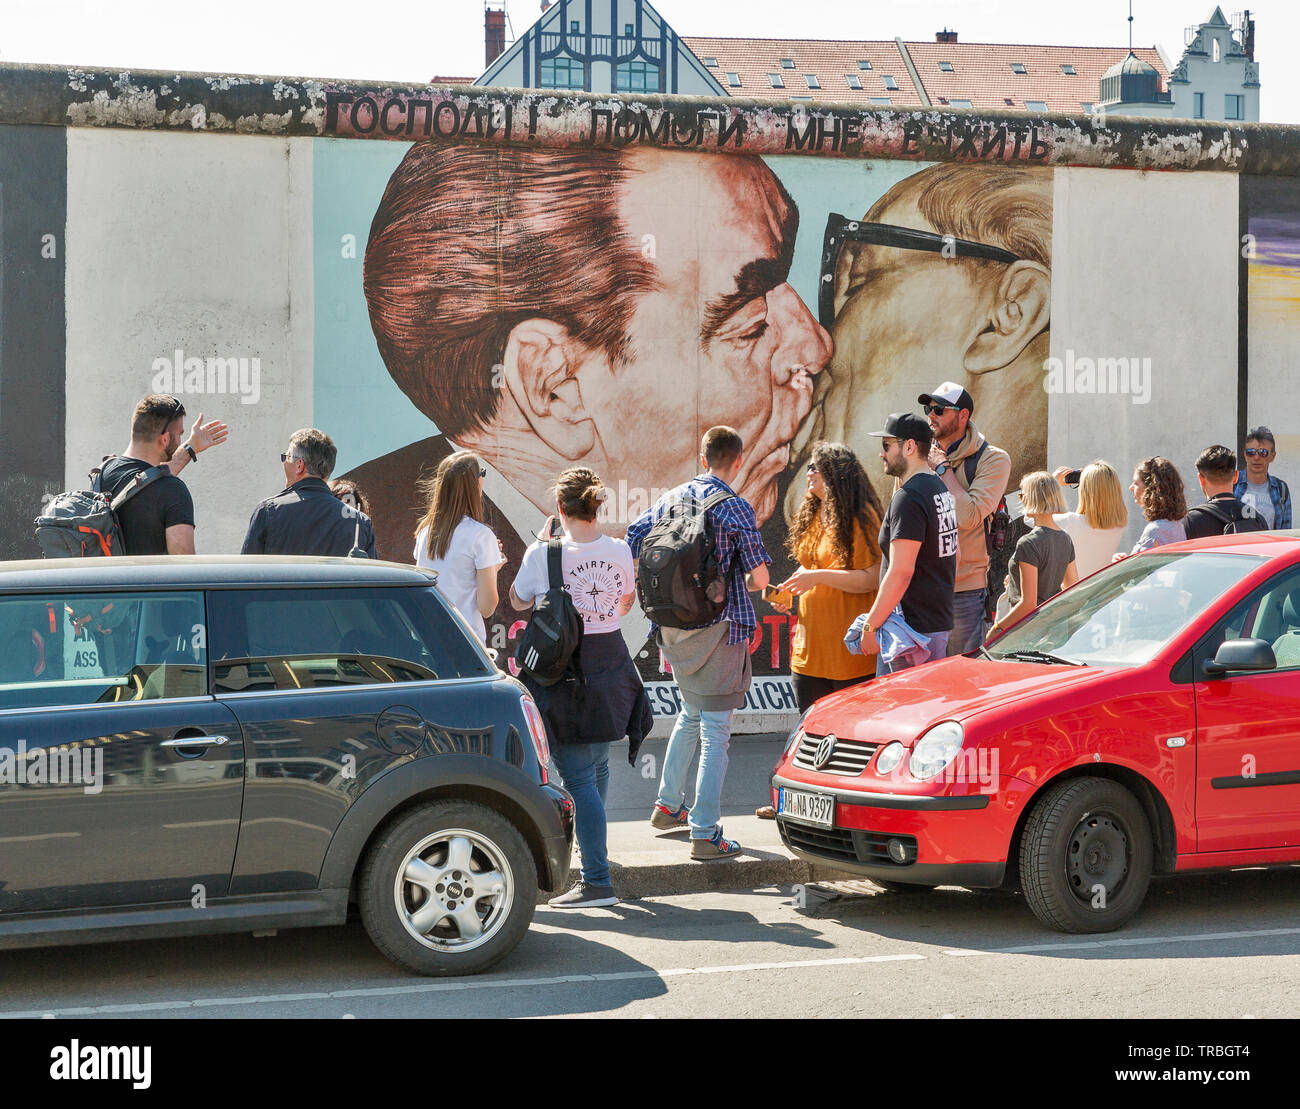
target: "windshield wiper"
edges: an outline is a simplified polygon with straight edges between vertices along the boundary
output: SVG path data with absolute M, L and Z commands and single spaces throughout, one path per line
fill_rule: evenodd
M 1000 657 L 1028 661 L 1043 662 L 1063 665 L 1078 666 L 1087 666 L 1084 662 L 1068 659 L 1057 655 L 1035 650 L 1019 650 L 1010 652 Z

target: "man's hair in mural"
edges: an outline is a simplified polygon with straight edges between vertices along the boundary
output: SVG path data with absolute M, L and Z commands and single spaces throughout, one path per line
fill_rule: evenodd
M 938 233 L 1000 247 L 1051 269 L 1052 212 L 1053 208 L 1052 175 L 1040 169 L 1009 166 L 937 165 L 906 178 L 878 200 L 866 217 L 871 221 L 879 220 L 881 211 L 901 200 L 913 197 L 921 215 Z M 957 259 L 973 267 L 1001 268 L 1000 263 L 979 259 Z
M 167 394 L 151 394 L 142 398 L 133 409 L 131 434 L 134 440 L 145 442 L 151 441 L 164 434 L 175 420 L 179 417 L 183 418 L 185 410 L 179 399 Z
M 1138 489 L 1137 499 L 1146 520 L 1181 520 L 1187 513 L 1183 481 L 1175 465 L 1169 460 L 1161 456 L 1154 456 L 1141 460 L 1136 469 Z
M 451 438 L 492 420 L 499 404 L 500 382 L 494 378 L 512 328 L 537 315 L 562 324 L 577 341 L 605 352 L 616 365 L 626 355 L 627 331 L 639 296 L 655 286 L 657 268 L 640 253 L 616 214 L 620 187 L 629 173 L 617 152 L 443 147 L 421 142 L 412 148 L 392 175 L 372 222 L 364 263 L 364 289 L 379 350 L 398 386 Z
M 823 499 L 807 490 L 789 534 L 787 548 L 793 558 L 803 566 L 818 566 L 816 554 L 825 533 L 829 533 L 838 567 L 853 568 L 855 541 L 855 525 L 863 529 L 872 563 L 880 559 L 878 537 L 883 515 L 883 508 L 858 458 L 850 448 L 841 443 L 818 442 L 813 449 L 810 463 L 820 474 L 825 487 L 827 508 L 824 530 L 821 521 Z

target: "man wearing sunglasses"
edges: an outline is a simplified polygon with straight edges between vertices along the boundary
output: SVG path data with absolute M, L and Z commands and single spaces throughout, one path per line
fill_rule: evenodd
M 1011 468 L 1010 455 L 989 443 L 972 422 L 974 402 L 969 392 L 954 382 L 944 382 L 930 393 L 918 396 L 934 438 L 927 458 L 931 467 L 953 497 L 959 536 L 959 550 L 954 599 L 954 622 L 946 652 L 951 655 L 972 651 L 983 644 L 989 556 L 986 524 L 1006 492 Z
M 828 368 L 816 379 L 813 412 L 795 440 L 801 464 L 819 439 L 857 444 L 881 424 L 900 397 L 918 395 L 939 373 L 966 388 L 981 411 L 981 432 L 1010 452 L 1011 480 L 1046 465 L 1047 399 L 1043 386 L 1043 361 L 1048 357 L 1051 298 L 1052 173 L 1036 167 L 940 165 L 917 172 L 890 188 L 860 220 L 832 214 L 826 226 L 818 300 L 820 322 L 831 331 L 835 348 Z M 790 520 L 803 484 L 794 481 L 784 507 Z M 889 495 L 878 477 L 877 490 Z
M 194 519 L 193 498 L 178 474 L 202 452 L 225 441 L 228 433 L 227 425 L 217 420 L 205 422 L 201 412 L 183 442 L 185 407 L 176 397 L 166 394 L 151 394 L 141 399 L 133 411 L 131 440 L 124 454 L 111 457 L 103 464 L 100 489 L 112 499 L 135 478 L 159 466 L 169 471 L 157 477 L 124 503 L 117 514 L 127 555 L 194 554 Z
M 1286 482 L 1270 473 L 1269 468 L 1277 453 L 1273 433 L 1266 426 L 1259 426 L 1248 433 L 1244 450 L 1245 464 L 1244 472 L 1239 473 L 1233 489 L 1233 495 L 1244 504 L 1250 505 L 1258 516 L 1263 518 L 1268 529 L 1287 530 L 1292 527 L 1292 512 L 1289 488 Z

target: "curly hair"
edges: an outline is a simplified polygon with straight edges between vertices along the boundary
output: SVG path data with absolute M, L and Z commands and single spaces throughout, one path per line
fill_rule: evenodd
M 1136 477 L 1140 488 L 1136 500 L 1148 521 L 1165 520 L 1177 521 L 1182 519 L 1187 512 L 1183 481 L 1177 469 L 1171 461 L 1161 456 L 1155 456 L 1141 460 L 1136 469 Z
M 827 512 L 826 529 L 831 534 L 836 560 L 842 568 L 851 568 L 853 564 L 855 523 L 860 525 L 866 537 L 873 560 L 879 560 L 880 554 L 877 536 L 883 516 L 883 509 L 861 463 L 850 448 L 840 443 L 818 442 L 811 453 L 811 464 L 821 476 L 826 490 Z M 822 498 L 808 491 L 801 503 L 788 538 L 788 551 L 802 565 L 810 565 L 814 562 L 817 531 L 812 527 L 820 518 Z

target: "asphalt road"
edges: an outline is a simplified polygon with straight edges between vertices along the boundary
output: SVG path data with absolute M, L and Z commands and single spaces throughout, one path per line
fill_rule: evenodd
M 1068 936 L 1043 929 L 1018 897 L 953 889 L 907 894 L 869 892 L 870 886 L 849 884 L 829 898 L 810 890 L 803 909 L 792 906 L 790 889 L 684 895 L 625 903 L 613 909 L 564 912 L 540 908 L 522 945 L 491 973 L 462 980 L 425 980 L 403 974 L 376 953 L 359 924 L 257 937 L 245 935 L 0 952 L 0 1016 L 229 1017 L 936 1017 L 1295 1017 L 1300 1009 L 1300 868 L 1158 880 L 1138 921 L 1119 933 L 1092 937 Z

